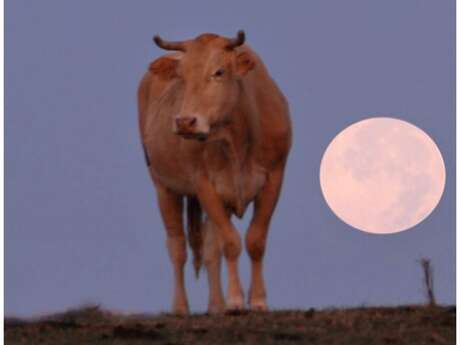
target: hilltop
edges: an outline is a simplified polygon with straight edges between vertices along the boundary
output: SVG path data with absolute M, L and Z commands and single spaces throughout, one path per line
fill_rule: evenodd
M 146 315 L 122 315 L 103 310 L 96 306 L 90 306 L 32 320 L 5 318 L 5 343 L 9 345 L 20 344 L 120 344 L 144 344 L 193 345 L 246 344 L 250 345 L 265 344 L 369 345 L 394 345 L 455 344 L 455 326 L 456 310 L 455 306 L 445 307 L 431 307 L 415 306 L 358 308 L 354 309 L 293 310 L 213 316 L 201 314 L 184 317 L 178 317 L 166 314 L 152 316 Z

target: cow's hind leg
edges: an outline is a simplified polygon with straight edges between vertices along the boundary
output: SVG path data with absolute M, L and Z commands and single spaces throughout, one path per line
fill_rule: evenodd
M 163 219 L 167 234 L 167 245 L 169 254 L 174 270 L 174 291 L 172 312 L 181 315 L 188 314 L 189 310 L 184 281 L 184 267 L 187 258 L 186 245 L 186 240 L 183 225 L 182 213 L 183 209 L 183 197 L 172 192 L 161 185 L 157 184 L 156 186 L 160 211 Z
M 239 276 L 238 267 L 238 261 L 241 250 L 241 239 L 239 234 L 232 224 L 228 213 L 211 183 L 207 179 L 203 178 L 199 183 L 198 188 L 198 196 L 202 205 L 210 219 L 217 229 L 219 234 L 219 237 L 222 242 L 223 253 L 226 259 L 228 274 L 228 291 L 226 308 L 229 310 L 239 310 L 244 308 L 244 298 Z
M 270 221 L 277 202 L 281 187 L 284 167 L 282 166 L 273 171 L 268 174 L 266 183 L 255 199 L 254 214 L 250 225 L 246 235 L 246 246 L 251 262 L 251 280 L 248 298 L 249 305 L 251 310 L 267 310 L 266 293 L 263 275 L 263 260 Z
M 209 218 L 207 218 L 204 224 L 203 231 L 204 240 L 203 247 L 203 253 L 204 263 L 207 271 L 209 291 L 208 312 L 212 314 L 224 312 L 225 306 L 221 284 L 221 264 L 222 252 L 219 238 L 219 234 Z

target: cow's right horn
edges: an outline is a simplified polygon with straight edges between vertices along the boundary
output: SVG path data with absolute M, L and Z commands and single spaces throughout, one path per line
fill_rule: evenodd
M 185 46 L 183 42 L 177 41 L 176 42 L 172 41 L 166 41 L 162 39 L 159 35 L 155 35 L 153 39 L 153 40 L 157 46 L 161 48 L 166 50 L 170 50 L 185 51 Z

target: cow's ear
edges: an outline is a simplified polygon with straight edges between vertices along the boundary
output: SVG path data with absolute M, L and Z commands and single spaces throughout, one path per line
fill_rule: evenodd
M 247 52 L 242 52 L 237 55 L 236 60 L 236 70 L 239 75 L 245 75 L 255 67 L 255 63 L 253 57 Z
M 149 67 L 150 72 L 156 75 L 165 80 L 169 80 L 175 78 L 177 75 L 176 68 L 177 70 L 178 60 L 171 57 L 160 57 L 151 63 Z

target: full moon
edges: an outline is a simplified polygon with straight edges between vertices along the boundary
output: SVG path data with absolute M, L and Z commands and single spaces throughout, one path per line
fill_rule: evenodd
M 335 137 L 325 151 L 320 168 L 320 185 L 327 204 L 338 217 L 349 225 L 362 231 L 379 234 L 395 233 L 411 228 L 423 221 L 434 210 L 442 195 L 445 184 L 445 168 L 442 156 L 436 144 L 424 131 L 409 123 L 398 119 L 386 117 L 378 117 L 360 121 L 346 128 Z

